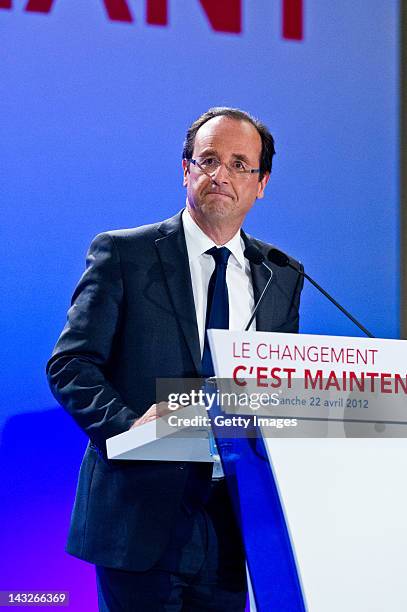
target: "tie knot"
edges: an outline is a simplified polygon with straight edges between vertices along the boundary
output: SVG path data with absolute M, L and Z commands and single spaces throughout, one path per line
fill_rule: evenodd
M 218 247 L 213 247 L 207 251 L 205 253 L 210 255 L 214 258 L 216 265 L 222 265 L 222 264 L 226 266 L 228 262 L 228 259 L 231 253 L 229 249 L 227 247 L 223 247 L 217 248 Z

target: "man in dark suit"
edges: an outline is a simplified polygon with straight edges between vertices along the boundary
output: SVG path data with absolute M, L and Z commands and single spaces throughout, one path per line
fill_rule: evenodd
M 110 461 L 106 457 L 106 439 L 157 417 L 156 378 L 194 378 L 202 375 L 202 356 L 207 349 L 205 341 L 207 311 L 215 305 L 209 303 L 208 286 L 216 273 L 218 252 L 226 253 L 226 289 L 229 299 L 229 327 L 242 330 L 268 278 L 261 266 L 251 266 L 243 256 L 244 247 L 253 243 L 266 254 L 270 246 L 241 232 L 242 222 L 257 198 L 262 198 L 269 178 L 274 150 L 273 138 L 265 126 L 241 110 L 216 107 L 200 117 L 188 130 L 183 153 L 183 170 L 187 196 L 186 209 L 172 218 L 150 226 L 102 233 L 94 239 L 88 253 L 87 268 L 74 293 L 67 322 L 46 369 L 53 394 L 90 438 L 82 463 L 67 547 L 69 553 L 96 564 L 100 610 L 158 611 L 244 610 L 246 593 L 244 553 L 223 478 L 212 479 L 212 464 Z M 273 285 L 257 315 L 254 330 L 298 332 L 298 308 L 302 284 L 297 274 L 287 268 L 275 270 Z

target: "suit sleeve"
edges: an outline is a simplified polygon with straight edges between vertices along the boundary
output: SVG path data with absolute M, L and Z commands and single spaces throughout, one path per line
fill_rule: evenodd
M 107 234 L 100 234 L 93 241 L 87 254 L 87 268 L 74 292 L 66 323 L 47 366 L 47 375 L 51 390 L 56 399 L 71 415 L 89 437 L 92 443 L 105 453 L 106 439 L 129 429 L 136 417 L 134 413 L 123 401 L 118 392 L 107 379 L 106 374 L 114 340 L 120 321 L 123 297 L 123 285 L 119 254 L 112 237 Z

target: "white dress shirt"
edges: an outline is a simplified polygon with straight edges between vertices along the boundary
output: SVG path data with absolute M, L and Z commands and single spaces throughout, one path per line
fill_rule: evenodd
M 205 253 L 209 248 L 224 246 L 230 250 L 231 254 L 228 261 L 226 276 L 229 300 L 229 330 L 244 330 L 254 308 L 254 298 L 250 266 L 248 261 L 243 254 L 245 246 L 239 230 L 226 245 L 216 245 L 200 228 L 192 218 L 187 209 L 183 211 L 182 217 L 189 262 L 200 343 L 201 355 L 203 355 L 208 286 L 210 278 L 215 268 L 215 262 L 213 257 Z M 255 330 L 255 320 L 249 329 Z
M 229 329 L 236 330 L 244 330 L 254 307 L 254 298 L 250 266 L 249 262 L 244 256 L 244 243 L 239 230 L 226 245 L 216 245 L 199 227 L 192 218 L 187 209 L 182 213 L 182 218 L 188 255 L 191 278 L 200 343 L 201 355 L 203 355 L 208 287 L 210 278 L 215 268 L 214 258 L 206 253 L 210 248 L 224 246 L 228 248 L 231 253 L 229 257 L 226 272 L 226 281 L 228 289 L 229 307 Z M 213 447 L 214 459 L 212 479 L 217 479 L 225 477 L 215 444 Z M 255 320 L 249 328 L 255 330 Z

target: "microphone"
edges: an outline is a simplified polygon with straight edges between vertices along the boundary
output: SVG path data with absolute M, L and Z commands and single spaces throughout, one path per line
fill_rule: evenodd
M 272 280 L 273 276 L 273 271 L 265 262 L 266 259 L 262 252 L 257 247 L 253 245 L 249 245 L 244 251 L 244 255 L 249 261 L 251 263 L 255 265 L 261 265 L 266 268 L 270 272 L 270 276 L 265 286 L 246 326 L 244 331 L 248 331 L 255 317 L 257 311 L 259 307 L 262 302 L 265 295 Z
M 283 252 L 273 247 L 268 253 L 268 260 L 280 267 L 289 267 L 305 278 L 321 293 L 332 303 L 346 316 L 364 333 L 370 338 L 374 338 L 373 334 L 367 329 L 329 294 L 314 280 L 306 273 L 291 263 L 290 258 Z

